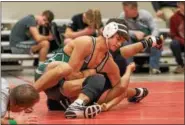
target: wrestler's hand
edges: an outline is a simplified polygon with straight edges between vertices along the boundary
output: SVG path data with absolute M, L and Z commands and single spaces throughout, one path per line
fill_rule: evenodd
M 96 70 L 94 69 L 86 69 L 88 70 L 84 70 L 80 72 L 74 72 L 69 75 L 64 79 L 69 80 L 70 80 L 83 78 L 94 75 L 96 74 Z
M 106 103 L 102 103 L 104 104 L 101 104 L 101 108 L 102 112 L 104 112 L 108 110 L 108 107 Z
M 133 72 L 134 70 L 135 72 L 136 64 L 133 62 L 131 63 L 126 67 L 129 69 Z
M 83 78 L 83 76 L 82 72 L 72 72 L 71 74 L 64 78 L 67 80 L 71 80 Z
M 19 114 L 18 116 L 13 119 L 18 123 L 16 124 L 26 124 L 27 119 L 28 118 L 23 115 L 21 115 Z
M 38 124 L 38 118 L 35 116 L 26 116 L 25 114 L 23 115 L 19 115 L 19 116 L 15 118 L 15 120 L 17 123 L 18 124 L 33 124 L 31 125 L 36 124 Z

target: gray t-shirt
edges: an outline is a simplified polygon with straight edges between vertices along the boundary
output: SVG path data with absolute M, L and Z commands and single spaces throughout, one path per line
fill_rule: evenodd
M 16 45 L 17 44 L 21 42 L 26 41 L 32 39 L 33 39 L 30 32 L 29 31 L 29 27 L 35 26 L 36 28 L 37 24 L 35 18 L 33 15 L 29 15 L 25 17 L 18 21 L 14 26 L 11 31 L 10 40 L 10 45 L 11 47 L 15 47 Z
M 125 19 L 126 23 L 127 22 L 129 29 L 129 35 L 132 37 L 134 37 L 133 31 L 135 30 L 139 30 L 144 32 L 149 35 L 151 35 L 158 36 L 158 32 L 159 34 L 156 22 L 155 23 L 154 19 L 151 14 L 147 11 L 143 9 L 139 9 L 141 10 L 138 10 L 138 14 L 139 13 L 137 18 L 135 20 L 131 18 L 127 18 L 126 19 L 125 14 L 123 11 L 120 15 L 119 18 L 124 19 Z
M 8 81 L 3 78 L 1 78 L 1 117 L 4 117 L 6 113 L 9 100 L 9 88 L 10 90 L 9 85 Z

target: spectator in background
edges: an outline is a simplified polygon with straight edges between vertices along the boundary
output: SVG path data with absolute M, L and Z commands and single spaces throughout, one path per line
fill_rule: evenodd
M 35 15 L 35 16 L 31 14 L 21 19 L 16 23 L 12 29 L 10 37 L 10 45 L 12 53 L 17 54 L 31 54 L 37 52 L 39 52 L 39 64 L 43 63 L 46 60 L 49 48 L 49 41 L 52 40 L 53 40 L 53 35 L 52 37 L 51 33 L 47 36 L 41 35 L 39 32 L 37 27 L 43 25 L 49 25 L 52 21 L 54 18 L 54 14 L 50 10 L 46 10 L 40 15 Z
M 184 52 L 185 36 L 185 31 L 184 33 L 185 27 L 184 23 L 185 19 L 185 14 L 184 9 L 185 3 L 183 0 L 182 2 L 178 2 L 177 5 L 179 9 L 179 11 L 178 11 L 171 17 L 170 22 L 170 33 L 172 40 L 171 45 L 170 43 L 170 47 L 172 51 L 178 65 L 174 72 L 175 73 L 184 73 L 184 65 L 183 60 L 181 54 L 181 52 Z
M 89 35 L 96 36 L 97 30 L 99 34 L 100 32 L 101 34 L 100 28 L 103 26 L 101 14 L 99 10 L 97 9 L 90 9 L 86 11 L 86 12 L 75 15 L 72 18 L 72 22 L 67 28 L 64 34 L 65 40 L 64 39 L 64 44 L 66 44 L 72 40 L 73 39 L 77 37 L 85 35 Z
M 131 2 L 124 2 L 122 3 L 124 12 L 123 12 L 120 14 L 120 18 L 125 19 L 126 23 L 127 22 L 129 30 L 130 40 L 130 41 L 128 42 L 133 43 L 144 40 L 144 38 L 147 38 L 152 35 L 154 36 L 158 36 L 158 31 L 156 23 L 155 23 L 153 18 L 151 14 L 147 11 L 142 9 L 138 10 L 138 6 L 137 2 L 129 1 Z M 161 51 L 153 47 L 151 49 L 147 50 L 146 51 L 146 52 L 150 52 L 150 57 L 149 61 L 150 71 L 151 74 L 158 74 L 162 72 L 159 69 L 159 62 L 161 54 Z
M 153 1 L 152 4 L 153 7 L 156 12 L 156 16 L 162 19 L 166 22 L 167 27 L 169 27 L 169 22 L 171 17 L 176 11 L 177 6 L 177 2 L 175 1 Z

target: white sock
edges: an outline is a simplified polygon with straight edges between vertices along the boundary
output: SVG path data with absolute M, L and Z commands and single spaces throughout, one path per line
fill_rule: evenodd
M 73 103 L 73 105 L 83 105 L 84 101 L 80 99 L 76 99 Z

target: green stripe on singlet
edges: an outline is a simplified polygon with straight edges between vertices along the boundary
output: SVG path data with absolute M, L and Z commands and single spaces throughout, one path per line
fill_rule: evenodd
M 70 58 L 71 57 L 67 55 L 63 50 L 64 49 L 61 50 L 56 52 L 56 54 L 55 54 L 44 63 L 38 66 L 37 70 L 36 68 L 36 73 L 41 75 L 42 74 L 44 73 L 45 69 L 49 63 L 53 62 L 54 61 L 68 62 Z

